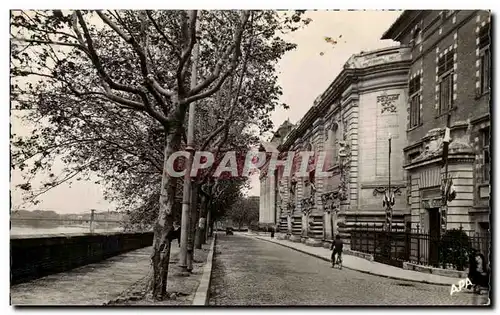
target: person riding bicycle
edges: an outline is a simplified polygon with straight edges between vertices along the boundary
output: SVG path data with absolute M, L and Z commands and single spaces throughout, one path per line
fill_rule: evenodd
M 339 259 L 340 257 L 341 259 L 343 247 L 343 243 L 340 237 L 341 236 L 337 234 L 334 241 L 331 246 L 331 250 L 333 250 L 331 258 L 332 260 L 332 267 L 336 266 L 335 265 L 336 259 L 335 259 L 337 254 Z

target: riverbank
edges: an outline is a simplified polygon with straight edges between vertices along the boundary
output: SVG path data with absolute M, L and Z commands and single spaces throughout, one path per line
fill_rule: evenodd
M 11 226 L 10 233 L 10 237 L 14 238 L 22 236 L 37 236 L 48 235 L 53 236 L 70 234 L 71 235 L 86 234 L 90 232 L 90 226 L 61 226 L 50 228 L 37 228 L 21 226 Z M 98 228 L 94 229 L 94 233 L 115 232 L 122 232 L 124 228 L 119 227 L 115 228 L 101 229 Z

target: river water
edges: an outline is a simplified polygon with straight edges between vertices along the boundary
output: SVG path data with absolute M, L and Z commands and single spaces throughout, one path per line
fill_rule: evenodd
M 69 234 L 80 234 L 89 233 L 90 230 L 88 226 L 77 227 L 77 226 L 68 227 L 62 226 L 51 228 L 42 228 L 26 227 L 12 226 L 10 232 L 11 236 L 36 235 L 46 235 Z M 118 232 L 123 231 L 123 228 L 119 227 L 115 228 L 101 229 L 97 228 L 93 231 L 96 233 L 103 232 Z

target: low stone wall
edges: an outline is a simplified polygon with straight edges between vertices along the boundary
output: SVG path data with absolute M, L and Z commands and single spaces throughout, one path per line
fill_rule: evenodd
M 343 250 L 345 254 L 361 258 L 371 261 L 374 261 L 374 258 L 372 254 L 369 254 L 361 252 L 355 251 L 349 249 L 345 249 Z
M 406 262 L 403 262 L 403 269 L 416 271 L 419 272 L 432 274 L 449 277 L 455 278 L 459 278 L 463 279 L 467 278 L 468 271 L 461 271 L 445 269 L 438 268 L 419 265 Z
M 65 271 L 91 263 L 95 263 L 119 254 L 144 247 L 151 246 L 153 242 L 153 232 L 146 232 L 144 233 L 115 233 L 62 236 L 30 237 L 13 237 L 10 241 L 11 273 L 11 285 L 28 281 L 52 274 Z

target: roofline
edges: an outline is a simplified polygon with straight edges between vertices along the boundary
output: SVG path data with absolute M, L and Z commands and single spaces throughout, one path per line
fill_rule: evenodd
M 411 14 L 416 12 L 420 12 L 422 10 L 404 10 L 400 16 L 392 24 L 387 31 L 384 32 L 381 38 L 383 40 L 388 39 L 392 39 L 396 41 L 398 41 L 401 32 L 400 32 L 396 34 L 396 33 L 401 25 L 402 24 L 409 18 Z
M 344 87 L 354 81 L 356 81 L 358 76 L 365 76 L 366 74 L 375 73 L 387 72 L 388 68 L 395 68 L 403 67 L 410 68 L 411 59 L 379 64 L 362 68 L 353 68 L 344 66 L 340 73 L 336 76 L 327 88 L 318 96 L 313 105 L 296 124 L 292 124 L 292 128 L 290 132 L 286 134 L 283 142 L 277 146 L 278 151 L 287 150 L 294 145 L 294 142 L 300 138 L 304 133 L 323 112 L 331 105 L 333 100 L 340 97 L 344 91 Z M 347 60 L 346 64 L 353 58 L 357 58 L 386 51 L 394 50 L 407 49 L 407 46 L 390 46 L 351 55 Z
M 366 68 L 351 68 L 343 69 L 337 77 L 332 82 L 326 90 L 320 95 L 321 99 L 317 104 L 312 106 L 301 119 L 299 124 L 288 134 L 286 140 L 278 146 L 278 150 L 282 151 L 291 147 L 298 138 L 303 135 L 306 130 L 310 127 L 314 120 L 330 106 L 332 100 L 342 95 L 344 91 L 344 87 L 357 78 L 357 76 L 364 76 L 367 72 L 371 72 L 377 68 L 377 72 L 387 72 L 386 66 L 390 64 L 390 67 L 401 66 L 409 68 L 411 60 L 405 60 L 403 61 L 393 62 L 385 64 L 381 64 Z M 391 49 L 400 49 L 406 47 L 400 46 L 395 46 Z

